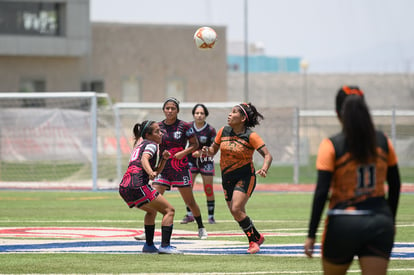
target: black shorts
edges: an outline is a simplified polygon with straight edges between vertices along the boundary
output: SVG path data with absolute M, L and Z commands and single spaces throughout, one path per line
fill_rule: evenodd
M 224 174 L 222 174 L 222 185 L 224 193 L 225 199 L 227 201 L 231 201 L 233 194 L 234 190 L 237 190 L 247 194 L 250 198 L 255 188 L 256 184 L 256 176 L 253 167 L 249 165 L 244 167 L 243 167 L 234 171 Z
M 122 187 L 122 186 L 119 187 L 119 191 L 120 195 L 130 208 L 137 207 L 139 208 L 145 204 L 150 202 L 154 200 L 159 194 L 153 187 L 148 184 L 135 189 Z
M 380 211 L 378 212 L 373 212 L 369 215 L 334 215 L 328 216 L 322 245 L 322 255 L 325 260 L 335 264 L 346 264 L 351 263 L 355 255 L 359 257 L 370 256 L 381 257 L 389 260 L 394 242 L 394 223 L 390 212 L 386 211 Z

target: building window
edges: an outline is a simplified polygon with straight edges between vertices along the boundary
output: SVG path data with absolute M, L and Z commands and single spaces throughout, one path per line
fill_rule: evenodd
M 20 80 L 19 87 L 19 92 L 27 93 L 40 92 L 45 92 L 46 90 L 46 84 L 45 80 L 41 79 L 36 79 L 24 78 Z M 45 99 L 41 98 L 36 98 L 32 99 L 22 99 L 22 106 L 27 107 L 45 107 L 46 105 Z
M 139 102 L 141 99 L 141 92 L 139 79 L 132 77 L 129 78 L 124 80 L 122 84 L 122 102 Z
M 82 82 L 81 86 L 81 90 L 84 91 L 90 91 L 99 93 L 103 93 L 104 91 L 104 82 L 101 80 L 94 80 L 90 81 L 86 81 Z
M 0 34 L 19 35 L 30 35 L 53 36 L 58 36 L 63 35 L 62 26 L 63 21 L 62 16 L 64 8 L 62 3 L 44 2 L 18 2 L 0 1 Z
M 19 92 L 45 92 L 46 90 L 46 84 L 45 80 L 41 79 L 36 79 L 24 78 L 20 80 L 19 88 Z

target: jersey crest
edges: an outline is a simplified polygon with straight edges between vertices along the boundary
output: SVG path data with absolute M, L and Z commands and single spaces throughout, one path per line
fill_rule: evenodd
M 174 139 L 179 140 L 181 137 L 182 136 L 182 132 L 178 131 L 176 131 L 175 133 L 174 131 L 173 137 L 174 135 Z

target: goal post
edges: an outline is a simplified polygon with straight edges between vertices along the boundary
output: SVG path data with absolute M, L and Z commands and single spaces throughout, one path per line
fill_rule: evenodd
M 299 139 L 294 136 L 299 134 L 297 129 L 298 125 L 298 113 L 297 108 L 284 108 L 258 107 L 258 111 L 265 117 L 254 129 L 263 139 L 273 156 L 273 165 L 281 167 L 289 172 L 272 176 L 276 177 L 280 177 L 279 181 L 292 182 L 295 178 L 294 173 L 295 167 L 300 165 L 300 157 L 296 143 Z M 114 108 L 117 119 L 117 132 L 128 137 L 131 148 L 133 139 L 132 130 L 134 124 L 148 119 L 158 121 L 165 119 L 162 109 L 163 102 L 143 102 L 141 103 L 115 103 Z M 227 125 L 227 118 L 233 107 L 239 104 L 239 102 L 202 102 L 209 109 L 209 115 L 205 120 L 217 130 L 226 125 Z M 199 102 L 180 102 L 178 118 L 185 121 L 190 122 L 194 120 L 192 113 L 192 109 Z M 118 177 L 122 177 L 130 155 L 120 154 L 118 158 L 118 167 L 117 171 Z M 254 162 L 257 168 L 263 163 L 263 157 L 256 153 L 253 156 Z M 220 181 L 220 169 L 216 169 L 216 174 L 215 181 Z M 214 158 L 217 165 L 219 163 L 220 155 L 220 149 Z
M 89 189 L 96 190 L 114 186 L 112 182 L 116 177 L 115 173 L 110 174 L 110 166 L 115 166 L 116 148 L 116 139 L 114 129 L 114 118 L 111 101 L 107 94 L 103 94 L 92 92 L 46 92 L 44 93 L 0 93 L 0 184 L 2 188 L 14 188 L 77 189 Z
M 316 156 L 321 140 L 334 134 L 341 130 L 334 110 L 301 110 L 296 107 L 276 108 L 258 106 L 258 110 L 265 118 L 253 129 L 262 137 L 273 157 L 272 165 L 276 172 L 270 176 L 277 182 L 290 183 L 315 183 L 317 172 L 315 166 Z M 414 111 L 394 109 L 386 110 L 375 110 L 371 112 L 376 127 L 386 133 L 392 140 L 396 149 L 402 173 L 406 182 L 413 182 L 414 174 L 412 169 L 414 162 L 412 157 L 414 146 L 414 128 L 413 123 Z M 160 121 L 165 118 L 162 110 L 163 102 L 143 102 L 141 103 L 115 103 L 114 108 L 117 119 L 117 131 L 119 135 L 128 137 L 129 147 L 132 148 L 133 141 L 132 128 L 135 123 L 148 119 Z M 231 109 L 239 102 L 204 102 L 209 111 L 206 121 L 218 130 L 221 127 L 227 125 L 227 117 Z M 181 102 L 178 117 L 185 121 L 193 121 L 192 109 L 196 102 Z M 121 177 L 128 163 L 129 154 L 118 154 L 117 176 Z M 254 153 L 254 160 L 256 167 L 260 166 L 263 160 L 260 154 Z M 215 181 L 219 181 L 220 172 L 217 168 Z M 216 164 L 219 160 L 220 150 L 215 157 Z
M 165 118 L 162 110 L 163 102 L 121 103 L 112 104 L 108 94 L 91 92 L 49 92 L 45 93 L 0 93 L 0 189 L 54 189 L 91 190 L 116 189 L 128 164 L 133 145 L 133 136 L 132 129 L 135 123 L 148 119 L 160 121 Z M 301 110 L 295 107 L 278 108 L 258 106 L 258 111 L 266 118 L 253 129 L 262 137 L 273 156 L 271 180 L 282 183 L 314 183 L 316 175 L 314 164 L 319 144 L 322 139 L 340 131 L 340 125 L 333 110 Z M 414 182 L 414 162 L 412 157 L 414 149 L 414 111 L 394 109 L 390 110 L 373 110 L 372 115 L 377 128 L 384 131 L 392 140 L 397 152 L 403 182 Z M 217 130 L 227 124 L 227 117 L 231 110 L 239 102 L 203 102 L 210 111 L 206 121 Z M 192 109 L 197 102 L 182 102 L 180 106 L 179 119 L 193 122 Z M 263 158 L 255 152 L 254 161 L 257 168 L 263 163 Z M 220 181 L 220 169 L 216 169 L 216 182 Z M 214 159 L 218 165 L 220 150 Z

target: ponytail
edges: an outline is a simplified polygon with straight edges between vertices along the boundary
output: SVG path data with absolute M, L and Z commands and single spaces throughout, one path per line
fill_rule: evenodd
M 141 138 L 145 138 L 145 135 L 151 133 L 152 130 L 151 125 L 155 122 L 151 120 L 147 120 L 140 123 L 136 123 L 133 128 L 134 140 L 134 147 L 136 146 Z
M 363 97 L 356 95 L 348 95 L 344 100 L 340 116 L 343 124 L 343 131 L 345 135 L 348 148 L 348 150 L 356 161 L 366 164 L 373 161 L 377 155 L 376 146 L 377 148 L 376 133 L 375 128 L 368 108 Z

